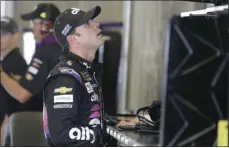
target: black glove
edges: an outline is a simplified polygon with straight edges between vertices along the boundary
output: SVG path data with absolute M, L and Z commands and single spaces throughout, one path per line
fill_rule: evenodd
M 161 112 L 161 105 L 162 101 L 160 100 L 156 100 L 158 101 L 153 101 L 153 103 L 149 106 L 148 111 L 150 117 L 152 121 L 156 121 L 160 120 Z

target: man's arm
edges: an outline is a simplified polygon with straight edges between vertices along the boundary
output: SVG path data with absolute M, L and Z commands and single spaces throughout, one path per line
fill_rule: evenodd
M 98 146 L 98 144 L 102 144 L 103 137 L 101 133 L 101 129 L 99 125 L 95 127 L 91 127 L 90 125 L 81 125 L 82 121 L 83 113 L 82 109 L 86 110 L 88 109 L 81 106 L 85 104 L 80 104 L 80 99 L 88 99 L 83 97 L 83 88 L 81 84 L 70 76 L 62 76 L 57 77 L 50 82 L 45 89 L 44 98 L 45 102 L 44 111 L 44 128 L 46 132 L 46 137 L 51 137 L 52 143 L 56 146 L 72 146 L 76 147 L 81 146 Z M 61 92 L 62 87 L 62 94 Z
M 32 97 L 32 94 L 21 86 L 18 82 L 19 81 L 17 81 L 9 76 L 3 71 L 1 73 L 1 83 L 2 85 L 9 94 L 14 98 L 19 101 L 19 102 L 24 103 L 29 100 L 30 97 Z
M 14 98 L 20 102 L 23 103 L 27 102 L 33 95 L 41 91 L 43 87 L 44 83 L 45 80 L 48 75 L 47 66 L 43 57 L 40 51 L 36 51 L 36 52 L 31 61 L 25 73 L 20 79 L 21 80 L 17 81 L 9 76 L 4 70 L 1 73 L 1 83 L 2 85 L 8 93 L 9 94 Z

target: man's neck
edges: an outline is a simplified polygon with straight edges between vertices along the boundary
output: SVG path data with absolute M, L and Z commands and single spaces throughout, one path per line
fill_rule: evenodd
M 88 61 L 92 62 L 94 60 L 95 56 L 95 52 L 92 51 L 88 52 L 87 50 L 81 49 L 75 49 L 77 50 L 70 48 L 70 51 L 75 54 Z
M 11 49 L 6 49 L 3 51 L 1 51 L 1 58 L 4 59 L 10 52 L 16 48 L 16 46 L 14 47 L 9 48 Z

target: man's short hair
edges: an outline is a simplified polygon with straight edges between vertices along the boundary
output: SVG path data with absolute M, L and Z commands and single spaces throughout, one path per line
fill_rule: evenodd
M 1 35 L 7 34 L 9 33 L 13 34 L 19 31 L 17 23 L 11 18 L 9 17 L 1 17 Z

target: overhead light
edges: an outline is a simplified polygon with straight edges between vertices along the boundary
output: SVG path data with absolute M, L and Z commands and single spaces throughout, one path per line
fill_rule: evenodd
M 181 17 L 198 16 L 196 15 L 205 15 L 211 12 L 215 12 L 224 11 L 228 9 L 228 5 L 223 5 L 219 6 L 209 7 L 205 9 L 192 11 L 188 12 L 183 12 L 181 13 Z

